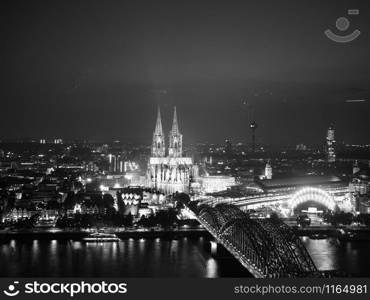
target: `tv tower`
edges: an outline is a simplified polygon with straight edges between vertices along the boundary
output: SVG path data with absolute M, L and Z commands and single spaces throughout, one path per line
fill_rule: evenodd
M 255 152 L 255 145 L 256 147 L 255 138 L 255 132 L 257 128 L 257 123 L 255 121 L 251 121 L 249 127 L 250 125 L 250 127 L 252 134 L 252 152 Z
M 243 105 L 246 105 L 247 111 L 248 113 L 249 127 L 251 130 L 251 139 L 252 143 L 251 146 L 253 154 L 255 152 L 256 144 L 256 138 L 255 140 L 256 134 L 256 130 L 258 126 L 255 120 L 254 121 L 254 116 L 253 111 L 254 113 L 253 107 L 251 104 L 244 100 Z

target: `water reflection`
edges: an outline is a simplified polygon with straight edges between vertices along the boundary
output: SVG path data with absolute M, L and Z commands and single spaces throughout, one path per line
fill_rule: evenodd
M 196 239 L 182 239 L 176 240 L 154 239 L 128 240 L 110 243 L 87 243 L 75 241 L 61 241 L 57 240 L 49 241 L 38 240 L 26 241 L 12 240 L 0 246 L 0 276 L 65 276 L 71 277 L 75 276 L 138 277 L 241 277 L 250 276 L 242 266 L 233 258 L 216 258 L 211 256 L 209 242 L 202 238 Z M 307 237 L 302 238 L 317 267 L 321 270 L 340 269 L 357 276 L 370 276 L 370 260 L 367 259 L 370 252 L 370 243 L 339 243 L 334 239 L 312 240 Z
M 319 270 L 342 270 L 354 276 L 365 277 L 370 276 L 370 261 L 368 258 L 368 253 L 370 253 L 370 242 L 338 242 L 338 240 L 334 238 L 321 239 L 317 240 L 310 239 L 306 237 L 302 239 L 315 264 Z
M 209 278 L 213 278 L 218 277 L 218 266 L 216 260 L 212 258 L 211 258 L 207 260 L 207 264 L 206 266 L 207 270 L 206 277 Z
M 317 267 L 321 270 L 331 270 L 338 269 L 337 257 L 336 253 L 338 249 L 335 247 L 334 243 L 330 243 L 330 239 L 315 240 L 307 239 L 305 242 L 307 248 Z
M 72 242 L 73 244 L 72 243 L 72 247 L 74 250 L 78 250 L 82 249 L 82 243 L 78 241 Z
M 32 247 L 31 258 L 31 263 L 32 265 L 36 265 L 38 264 L 38 260 L 40 255 L 39 250 L 39 241 L 37 240 L 33 240 Z

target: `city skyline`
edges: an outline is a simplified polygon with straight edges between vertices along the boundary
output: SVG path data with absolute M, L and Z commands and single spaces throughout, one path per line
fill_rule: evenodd
M 150 147 L 147 141 L 140 141 L 133 139 L 128 139 L 124 137 L 115 137 L 93 138 L 87 136 L 79 138 L 67 136 L 47 135 L 49 136 L 41 135 L 34 135 L 27 137 L 19 137 L 15 136 L 7 138 L 0 138 L 0 143 L 7 143 L 20 142 L 25 143 L 30 142 L 34 143 L 47 144 L 76 143 L 84 143 L 88 142 L 95 143 L 113 143 L 117 142 L 122 144 L 142 146 L 146 145 Z M 217 139 L 212 141 L 206 138 L 205 140 L 196 140 L 189 141 L 184 147 L 199 144 L 223 144 L 227 141 L 235 145 L 248 145 L 252 147 L 253 141 L 249 126 L 245 126 L 245 137 L 242 137 L 234 139 L 230 139 L 230 135 L 224 137 L 220 137 Z M 266 141 L 259 137 L 256 142 L 256 146 L 265 147 L 265 146 L 280 147 L 293 147 L 301 145 L 312 147 L 325 147 L 325 138 L 322 134 L 319 140 L 311 141 L 307 141 L 303 138 L 291 141 L 288 143 L 279 142 L 273 143 Z M 366 140 L 361 143 L 351 143 L 340 138 L 344 138 L 339 133 L 339 141 L 337 141 L 338 145 L 361 146 L 369 146 L 370 144 L 369 140 Z M 165 117 L 163 124 L 164 132 L 168 131 L 169 132 L 172 125 L 170 126 Z M 331 122 L 325 130 L 321 129 L 320 133 L 325 134 L 328 128 L 336 128 L 334 124 Z M 160 106 L 156 107 L 160 109 Z M 186 126 L 184 131 L 186 132 Z

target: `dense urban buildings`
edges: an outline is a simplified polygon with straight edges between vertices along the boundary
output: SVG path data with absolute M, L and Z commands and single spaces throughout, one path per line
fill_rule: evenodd
M 166 202 L 170 205 L 172 194 L 184 192 L 189 193 L 194 200 L 207 199 L 206 203 L 232 203 L 244 209 L 271 210 L 283 217 L 288 215 L 289 203 L 301 189 L 306 189 L 307 193 L 299 199 L 307 199 L 305 207 L 301 207 L 301 211 L 306 211 L 313 202 L 317 202 L 319 211 L 336 208 L 341 211 L 357 214 L 367 210 L 369 187 L 369 161 L 361 157 L 367 147 L 360 151 L 349 145 L 337 150 L 338 155 L 334 161 L 326 159 L 328 152 L 328 142 L 334 141 L 334 133 L 330 127 L 325 146 L 323 151 L 299 147 L 293 150 L 270 150 L 266 145 L 264 151 L 258 153 L 261 158 L 255 158 L 254 151 L 243 148 L 242 144 L 233 145 L 229 139 L 224 145 L 198 145 L 191 151 L 189 156 L 183 156 L 183 143 L 175 109 L 167 149 L 159 110 L 152 144 L 149 152 L 147 147 L 127 147 L 117 141 L 107 144 L 50 143 L 38 144 L 34 142 L 20 143 L 14 142 L 2 143 L 1 178 L 1 208 L 2 220 L 16 220 L 37 215 L 43 220 L 54 220 L 68 212 L 74 213 L 83 211 L 90 212 L 103 211 L 109 206 L 104 206 L 102 199 L 110 194 L 113 209 L 117 210 L 121 202 L 136 201 L 136 193 L 121 193 L 122 189 L 134 187 L 139 190 L 141 195 L 145 189 L 155 196 L 145 196 L 146 200 L 136 204 L 138 209 L 130 210 L 132 215 L 138 215 L 141 207 L 148 213 L 153 213 Z M 319 189 L 323 192 L 313 195 L 307 188 Z M 310 197 L 317 200 L 310 202 Z

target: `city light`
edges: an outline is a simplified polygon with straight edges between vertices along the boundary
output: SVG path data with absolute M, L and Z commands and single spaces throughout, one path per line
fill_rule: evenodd
M 132 180 L 132 175 L 131 174 L 127 174 L 123 177 L 128 180 Z
M 109 187 L 102 184 L 99 186 L 100 191 L 104 192 L 105 191 L 109 191 Z
M 327 192 L 321 189 L 317 188 L 310 187 L 306 187 L 301 189 L 293 195 L 293 197 L 289 200 L 288 204 L 292 212 L 298 205 L 299 205 L 308 201 L 313 201 L 321 204 L 328 208 L 330 210 L 334 211 L 336 204 L 334 201 L 332 196 Z

